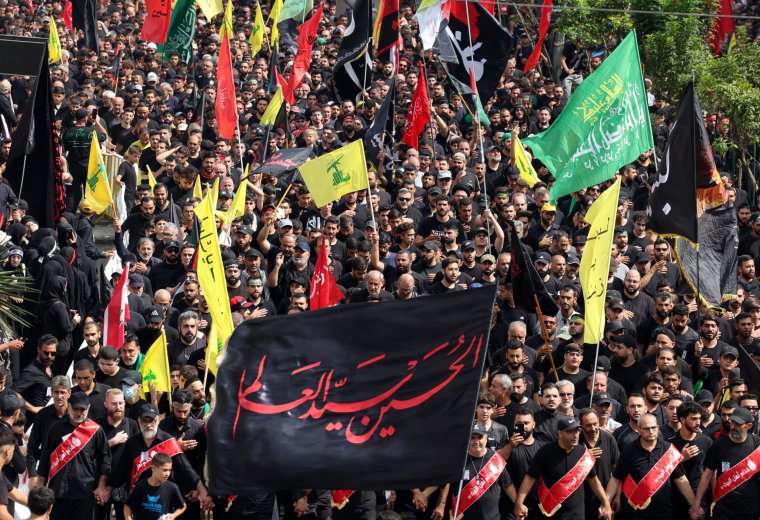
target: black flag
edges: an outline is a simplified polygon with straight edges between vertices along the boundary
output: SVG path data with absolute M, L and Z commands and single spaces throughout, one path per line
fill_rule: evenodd
M 394 123 L 392 113 L 395 103 L 395 73 L 389 82 L 390 88 L 372 122 L 368 128 L 364 140 L 365 157 L 380 169 L 377 158 L 380 152 L 385 148 L 392 148 L 393 142 Z
M 251 173 L 262 173 L 271 175 L 276 177 L 293 170 L 314 156 L 313 148 L 282 148 L 273 153 L 270 157 L 266 158 L 265 162 Z M 266 141 L 261 146 L 268 145 Z
M 362 92 L 368 88 L 372 80 L 371 33 L 372 25 L 371 21 L 372 17 L 371 4 L 370 0 L 357 0 L 351 15 L 351 20 L 341 42 L 333 72 L 333 88 L 339 100 L 347 99 L 358 100 Z
M 13 135 L 10 155 L 7 164 L 5 176 L 17 195 L 25 199 L 29 206 L 29 214 L 34 215 L 41 227 L 53 227 L 56 220 L 56 210 L 61 211 L 64 206 L 62 171 L 57 147 L 59 136 L 58 130 L 53 127 L 53 105 L 52 91 L 48 67 L 48 52 L 45 46 L 37 79 L 30 99 L 27 103 L 21 120 Z
M 82 30 L 84 34 L 84 45 L 91 50 L 98 52 L 99 46 L 99 36 L 97 22 L 97 8 L 95 0 L 72 0 L 72 23 L 74 28 Z
M 542 313 L 547 316 L 555 316 L 559 311 L 557 304 L 546 289 L 533 263 L 526 252 L 514 226 L 510 224 L 510 242 L 512 257 L 508 276 L 512 283 L 515 304 L 532 313 L 537 313 L 534 294 L 537 296 Z
M 737 282 L 738 236 L 736 211 L 732 204 L 725 204 L 719 208 L 707 210 L 698 218 L 698 249 L 685 238 L 676 238 L 675 251 L 679 265 L 686 281 L 708 306 L 718 308 L 724 298 L 736 295 Z
M 295 315 L 271 317 L 241 324 L 231 336 L 217 379 L 217 405 L 209 426 L 209 465 L 211 492 L 215 495 L 248 495 L 263 489 L 317 488 L 322 489 L 411 489 L 460 479 L 488 340 L 495 290 L 491 287 L 403 301 L 348 305 Z
M 451 3 L 451 13 L 445 29 L 457 57 L 457 63 L 443 63 L 451 75 L 461 84 L 470 85 L 470 71 L 472 70 L 480 100 L 484 106 L 495 92 L 512 52 L 512 39 L 495 18 L 479 2 L 467 2 L 455 1 Z

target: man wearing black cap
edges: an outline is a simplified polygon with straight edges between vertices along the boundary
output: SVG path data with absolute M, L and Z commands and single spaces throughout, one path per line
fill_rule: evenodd
M 119 388 L 121 389 L 124 397 L 125 409 L 125 415 L 130 418 L 136 421 L 143 405 L 147 403 L 146 399 L 141 398 L 139 393 L 142 382 L 142 378 L 139 372 L 128 370 L 126 376 L 121 380 Z
M 95 381 L 95 370 L 93 365 L 88 359 L 84 359 L 77 362 L 74 366 L 74 380 L 78 385 L 71 390 L 73 394 L 82 392 L 87 396 L 91 406 L 88 416 L 94 421 L 102 420 L 107 414 L 105 407 L 105 397 L 106 391 L 110 388 L 109 386 Z
M 154 305 L 147 310 L 144 316 L 146 321 L 146 326 L 138 329 L 135 332 L 142 353 L 146 353 L 149 348 L 153 344 L 160 334 L 162 329 L 166 331 L 167 343 L 170 343 L 179 337 L 178 331 L 173 327 L 168 326 L 164 322 L 164 308 L 160 305 Z
M 499 502 L 503 494 L 513 501 L 516 499 L 516 491 L 508 472 L 504 471 L 507 463 L 502 456 L 488 447 L 488 432 L 482 424 L 475 423 L 472 428 L 463 477 L 461 482 L 462 486 L 461 493 L 457 496 L 460 482 L 450 484 L 451 496 L 451 510 L 453 516 L 455 509 L 458 517 L 462 514 L 464 519 L 473 520 L 481 520 L 499 517 Z M 447 491 L 443 490 L 433 517 L 442 517 L 444 512 Z
M 312 265 L 309 261 L 310 255 L 310 247 L 307 242 L 300 240 L 295 242 L 293 254 L 289 261 L 285 262 L 285 257 L 281 252 L 277 254 L 274 260 L 274 264 L 270 267 L 270 271 L 267 281 L 272 293 L 272 298 L 278 301 L 290 297 L 290 285 L 293 280 L 305 281 L 308 288 L 314 269 Z
M 760 514 L 760 480 L 758 476 L 760 469 L 760 438 L 749 433 L 752 428 L 754 417 L 748 409 L 739 407 L 735 409 L 730 417 L 730 434 L 716 440 L 708 452 L 705 461 L 705 468 L 696 493 L 696 501 L 692 503 L 691 519 L 701 518 L 702 512 L 701 503 L 709 488 L 713 487 L 712 501 L 714 506 L 712 519 L 717 520 L 737 519 L 742 520 L 755 520 Z
M 185 275 L 186 269 L 180 260 L 180 243 L 176 240 L 169 240 L 164 246 L 162 262 L 151 269 L 148 276 L 154 291 L 165 289 L 172 294 Z
M 41 478 L 41 486 L 46 484 L 54 491 L 56 499 L 50 519 L 76 519 L 89 520 L 92 516 L 94 503 L 103 504 L 109 500 L 110 491 L 106 486 L 106 480 L 111 470 L 111 456 L 106 436 L 98 424 L 88 418 L 90 403 L 86 395 L 80 391 L 69 397 L 68 419 L 55 423 L 50 429 L 43 446 L 37 475 Z
M 228 294 L 229 298 L 240 297 L 245 298 L 247 295 L 247 290 L 241 279 L 241 271 L 237 260 L 233 258 L 224 260 L 224 272 Z
M 724 390 L 728 387 L 729 382 L 736 377 L 731 375 L 733 369 L 739 366 L 739 354 L 737 348 L 729 345 L 724 345 L 721 350 L 720 356 L 718 362 L 718 370 L 711 370 L 707 371 L 707 376 L 704 383 L 704 388 L 711 391 L 714 394 L 722 394 Z
M 9 433 L 13 433 L 13 426 L 24 408 L 25 401 L 21 398 L 12 393 L 0 396 L 0 435 L 5 432 Z M 2 473 L 13 486 L 18 486 L 19 476 L 24 474 L 27 469 L 27 460 L 25 456 L 21 451 L 19 444 L 15 446 L 13 457 L 9 464 L 2 467 Z M 13 514 L 13 509 L 9 503 L 9 511 Z
M 158 411 L 152 404 L 145 404 L 140 411 L 138 423 L 140 432 L 131 436 L 125 443 L 122 455 L 108 478 L 109 491 L 114 487 L 125 485 L 131 490 L 137 482 L 150 477 L 151 458 L 154 453 L 161 452 L 170 456 L 173 462 L 170 480 L 178 485 L 184 496 L 188 496 L 191 503 L 200 501 L 202 509 L 208 508 L 212 502 L 207 490 L 198 474 L 194 471 L 177 439 L 159 428 Z
M 74 114 L 75 118 L 75 125 L 64 133 L 61 139 L 67 158 L 68 167 L 73 179 L 72 184 L 67 187 L 67 206 L 70 211 L 75 211 L 78 206 L 83 195 L 84 184 L 87 179 L 88 167 L 93 128 L 88 124 L 91 111 L 80 107 Z M 105 133 L 98 134 L 98 142 L 105 142 Z
M 607 487 L 607 496 L 613 501 L 616 511 L 622 511 L 627 519 L 649 519 L 668 520 L 672 519 L 671 480 L 690 505 L 694 502 L 694 494 L 680 464 L 684 458 L 676 447 L 660 438 L 657 418 L 650 414 L 644 414 L 638 419 L 639 440 L 632 442 L 623 448 L 618 463 L 614 469 L 611 479 Z
M 548 443 L 539 449 L 520 486 L 514 509 L 514 515 L 517 520 L 525 520 L 528 516 L 528 510 L 524 503 L 537 481 L 539 485 L 539 508 L 542 514 L 557 519 L 583 518 L 585 506 L 585 481 L 600 501 L 599 517 L 608 520 L 612 514 L 609 501 L 594 469 L 595 461 L 594 456 L 586 447 L 579 444 L 580 431 L 581 425 L 576 418 L 563 418 L 557 424 L 557 441 Z

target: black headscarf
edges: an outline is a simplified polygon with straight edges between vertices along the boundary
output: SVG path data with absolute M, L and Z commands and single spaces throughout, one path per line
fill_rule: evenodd
M 40 300 L 40 316 L 44 315 L 56 302 L 63 302 L 66 307 L 69 308 L 69 303 L 66 293 L 67 279 L 62 276 L 53 276 L 45 288 Z

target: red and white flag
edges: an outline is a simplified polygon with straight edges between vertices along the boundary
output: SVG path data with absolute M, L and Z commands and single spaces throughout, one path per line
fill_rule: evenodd
M 122 345 L 125 335 L 125 324 L 130 318 L 127 284 L 129 276 L 129 265 L 127 262 L 124 267 L 104 314 L 104 345 L 112 346 L 118 349 Z
M 328 257 L 327 252 L 326 239 L 322 239 L 311 283 L 310 294 L 310 310 L 316 310 L 334 305 L 340 302 L 344 296 L 328 267 Z

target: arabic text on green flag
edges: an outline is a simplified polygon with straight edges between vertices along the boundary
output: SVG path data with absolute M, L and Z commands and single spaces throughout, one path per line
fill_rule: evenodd
M 158 46 L 157 54 L 160 54 L 164 60 L 168 60 L 169 54 L 173 51 L 179 52 L 180 60 L 189 64 L 192 56 L 192 43 L 195 35 L 196 23 L 196 0 L 176 0 L 173 7 L 166 42 Z
M 284 5 L 283 8 L 278 17 L 277 24 L 291 19 L 296 19 L 299 23 L 303 22 L 307 15 L 313 8 L 313 0 L 287 0 Z
M 558 118 L 546 131 L 523 140 L 537 158 L 543 162 L 556 179 L 551 191 L 551 200 L 555 201 L 561 197 L 612 178 L 620 167 L 633 161 L 641 154 L 654 146 L 635 32 L 631 32 L 612 54 L 576 89 Z

